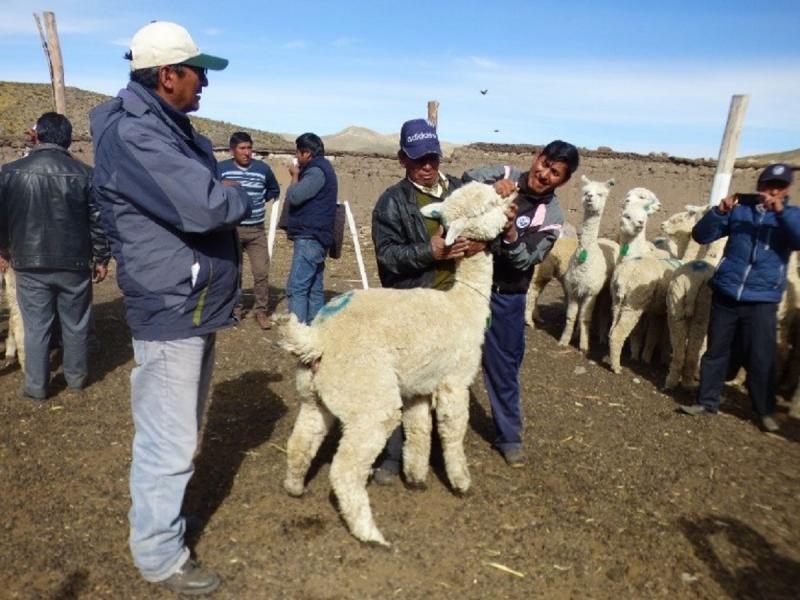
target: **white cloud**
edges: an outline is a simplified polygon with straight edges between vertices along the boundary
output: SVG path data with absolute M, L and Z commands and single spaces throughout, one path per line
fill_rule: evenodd
M 219 28 L 215 28 L 211 27 L 213 28 L 208 28 L 203 30 L 204 35 L 213 36 L 211 37 L 222 35 L 224 32 L 224 30 Z
M 292 40 L 282 45 L 282 48 L 287 49 L 303 49 L 308 47 L 308 42 L 304 40 Z
M 357 38 L 349 37 L 345 36 L 343 37 L 339 37 L 334 40 L 333 45 L 337 47 L 345 47 L 352 46 L 357 44 L 361 41 Z
M 470 59 L 471 64 L 485 69 L 496 69 L 499 65 L 495 62 L 489 59 L 484 57 L 472 56 Z

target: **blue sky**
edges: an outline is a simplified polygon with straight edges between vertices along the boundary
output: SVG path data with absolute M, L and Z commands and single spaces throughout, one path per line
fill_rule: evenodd
M 128 65 L 121 58 L 133 33 L 151 19 L 172 20 L 188 28 L 201 50 L 230 59 L 228 70 L 212 74 L 198 115 L 271 131 L 333 133 L 354 124 L 386 133 L 395 132 L 405 119 L 425 116 L 427 100 L 438 99 L 440 136 L 454 142 L 544 143 L 558 137 L 589 148 L 605 145 L 620 151 L 663 152 L 692 157 L 717 156 L 731 96 L 737 92 L 751 95 L 738 152 L 739 156 L 800 148 L 800 0 L 775 0 L 765 3 L 735 0 L 653 1 L 449 1 L 429 2 L 303 0 L 218 2 L 55 0 L 0 0 L 0 80 L 45 82 L 49 79 L 32 12 L 55 11 L 69 85 L 113 95 L 126 83 Z

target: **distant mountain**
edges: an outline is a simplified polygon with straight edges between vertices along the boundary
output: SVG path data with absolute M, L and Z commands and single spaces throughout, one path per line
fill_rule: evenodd
M 797 149 L 783 152 L 772 153 L 745 157 L 741 160 L 760 163 L 774 163 L 779 162 L 788 164 L 796 167 L 800 167 L 800 148 Z
M 326 151 L 337 152 L 347 152 L 359 154 L 374 154 L 390 156 L 395 156 L 399 148 L 399 133 L 383 134 L 364 127 L 350 126 L 337 133 L 322 136 Z M 444 156 L 450 156 L 457 145 L 442 141 L 441 145 Z M 297 134 L 281 133 L 281 137 L 294 144 Z
M 0 142 L 24 139 L 24 134 L 41 114 L 54 109 L 51 85 L 0 81 Z M 244 130 L 250 133 L 254 141 L 254 146 L 271 150 L 289 150 L 294 147 L 279 135 L 239 125 L 197 117 L 191 117 L 193 124 L 205 136 L 209 137 L 215 146 L 227 146 L 231 132 L 238 130 Z M 89 111 L 95 106 L 109 99 L 109 96 L 72 87 L 66 87 L 67 114 L 73 126 L 73 135 L 74 139 L 89 138 Z

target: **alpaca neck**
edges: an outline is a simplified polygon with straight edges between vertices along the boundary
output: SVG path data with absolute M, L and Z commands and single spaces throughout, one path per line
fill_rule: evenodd
M 585 249 L 597 245 L 599 226 L 602 214 L 602 212 L 590 214 L 585 214 L 579 242 L 579 246 Z
M 667 236 L 670 242 L 670 252 L 677 258 L 683 258 L 686 254 L 687 249 L 691 239 L 691 232 L 680 232 L 682 233 L 671 236 Z
M 644 228 L 635 235 L 631 236 L 620 230 L 619 242 L 620 240 L 620 260 L 633 257 L 642 256 L 647 252 L 647 245 Z
M 458 288 L 460 283 L 464 287 L 474 291 L 488 299 L 491 290 L 493 271 L 493 262 L 492 255 L 487 251 L 482 251 L 472 256 L 461 259 L 457 262 L 455 277 L 455 284 L 452 289 Z
M 683 253 L 680 258 L 684 262 L 688 262 L 697 259 L 703 247 L 693 239 L 692 240 L 691 235 L 686 246 Z
M 724 249 L 728 238 L 723 238 L 710 244 L 704 245 L 699 247 L 695 258 L 704 260 L 709 263 L 715 266 L 718 264 L 724 252 Z M 689 261 L 694 259 L 684 259 L 684 263 Z

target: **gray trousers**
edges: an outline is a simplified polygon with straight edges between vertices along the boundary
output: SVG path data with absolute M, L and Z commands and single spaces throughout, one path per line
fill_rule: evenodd
M 24 393 L 39 400 L 47 397 L 50 370 L 49 359 L 49 349 L 52 325 L 57 314 L 61 323 L 63 350 L 63 370 L 68 387 L 76 389 L 84 388 L 88 374 L 87 355 L 87 342 L 91 308 L 91 271 L 41 270 L 16 270 L 17 284 L 17 298 L 23 321 L 26 355 L 24 369 L 25 376 Z

